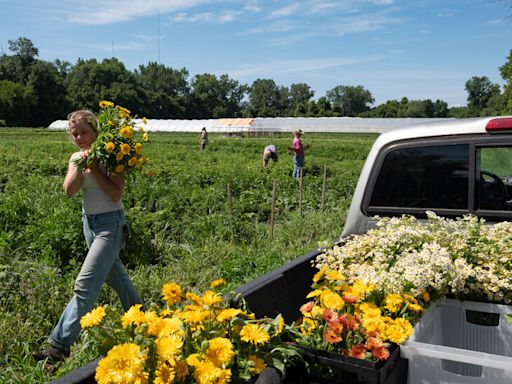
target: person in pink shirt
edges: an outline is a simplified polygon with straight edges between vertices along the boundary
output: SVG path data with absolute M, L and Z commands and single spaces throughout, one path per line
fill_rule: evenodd
M 304 166 L 305 161 L 304 156 L 304 147 L 301 140 L 302 132 L 301 128 L 294 131 L 294 138 L 290 150 L 294 152 L 294 162 L 293 177 L 298 179 L 300 176 L 301 170 Z

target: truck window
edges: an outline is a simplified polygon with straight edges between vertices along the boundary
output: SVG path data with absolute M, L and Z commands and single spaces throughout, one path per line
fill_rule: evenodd
M 457 145 L 431 146 L 397 149 L 388 153 L 383 162 L 370 199 L 370 207 L 373 212 L 378 207 L 434 208 L 445 209 L 468 209 L 469 144 L 459 144 Z
M 489 210 L 512 210 L 512 147 L 504 147 L 494 146 L 494 147 L 477 148 L 477 173 L 476 178 L 478 187 L 477 192 L 477 199 L 480 209 Z

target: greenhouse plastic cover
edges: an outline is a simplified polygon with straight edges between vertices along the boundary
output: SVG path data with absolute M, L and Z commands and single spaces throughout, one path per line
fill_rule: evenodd
M 438 121 L 453 120 L 448 118 L 365 118 L 343 117 L 303 117 L 291 118 L 279 117 L 277 118 L 233 118 L 190 120 L 156 119 L 147 119 L 147 125 L 143 124 L 141 119 L 134 120 L 138 126 L 143 126 L 146 131 L 161 132 L 189 132 L 200 133 L 204 126 L 208 132 L 249 134 L 250 133 L 264 133 L 293 132 L 297 129 L 312 133 L 381 133 L 391 129 Z M 68 129 L 68 120 L 57 120 L 50 125 L 49 129 Z

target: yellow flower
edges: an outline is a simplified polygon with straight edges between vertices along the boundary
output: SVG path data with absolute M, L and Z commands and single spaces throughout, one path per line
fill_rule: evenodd
M 176 373 L 176 379 L 180 382 L 184 381 L 189 372 L 188 371 L 188 366 L 186 361 L 180 360 L 181 361 L 177 361 L 174 368 Z
M 153 383 L 156 384 L 168 384 L 173 383 L 175 378 L 176 374 L 175 370 L 166 364 L 164 363 L 160 363 L 157 365 L 155 378 Z
M 144 157 L 140 157 L 137 161 L 136 168 L 140 170 L 140 168 L 141 170 L 144 164 L 145 164 L 146 160 Z M 150 176 L 152 175 L 147 175 Z
M 121 146 L 121 152 L 125 155 L 129 154 L 131 150 L 131 148 L 129 144 L 125 143 L 124 142 Z
M 105 309 L 103 306 L 99 306 L 86 314 L 80 319 L 80 324 L 82 328 L 85 328 L 93 326 L 100 324 L 103 320 L 106 314 Z
M 131 111 L 123 107 L 119 106 L 117 106 L 118 110 L 118 116 L 121 118 L 126 118 L 130 117 Z
M 136 143 L 134 147 L 135 151 L 137 154 L 141 154 L 143 146 L 141 143 Z
M 159 337 L 167 336 L 172 334 L 176 334 L 181 336 L 183 333 L 181 320 L 175 317 L 169 318 L 164 318 L 159 317 L 148 323 L 148 327 L 147 331 L 148 335 Z
M 207 360 L 200 363 L 196 368 L 194 374 L 195 381 L 199 384 L 228 384 L 231 380 L 231 371 L 228 369 L 224 369 L 214 366 L 212 362 Z
M 104 100 L 99 102 L 99 106 L 102 108 L 114 107 L 114 103 L 110 101 L 109 101 Z
M 314 320 L 307 318 L 303 318 L 302 323 L 300 329 L 301 333 L 306 336 L 312 334 L 313 332 L 316 328 L 316 323 Z
M 210 340 L 205 355 L 215 366 L 220 367 L 224 365 L 228 365 L 233 359 L 235 355 L 233 345 L 229 339 L 225 338 L 218 337 Z
M 320 299 L 323 306 L 323 307 L 334 310 L 335 311 L 342 309 L 344 305 L 344 302 L 340 295 L 334 292 L 330 291 L 326 291 L 321 295 Z
M 131 324 L 139 325 L 145 321 L 145 314 L 141 309 L 142 305 L 140 304 L 135 304 L 137 305 L 133 305 L 128 311 L 127 310 L 121 318 L 121 321 L 123 328 L 126 328 Z
M 143 135 L 143 139 L 145 142 L 149 141 L 149 135 L 146 131 Z
M 129 126 L 125 126 L 121 128 L 119 132 L 121 136 L 131 139 L 133 138 L 133 131 L 132 127 Z
M 132 167 L 136 165 L 138 160 L 137 157 L 134 156 L 129 159 L 128 164 L 131 168 Z
M 203 303 L 201 297 L 196 294 L 192 292 L 188 292 L 186 293 L 186 297 L 189 301 L 190 300 L 199 305 L 202 305 Z
M 124 155 L 121 151 L 117 153 L 116 158 L 116 159 L 118 162 L 123 159 Z
M 340 272 L 336 270 L 330 270 L 326 272 L 326 277 L 331 281 L 340 281 L 345 279 L 344 275 Z
M 95 378 L 98 384 L 144 384 L 148 382 L 148 373 L 144 371 L 144 367 L 147 356 L 142 352 L 137 344 L 130 343 L 127 343 L 114 346 L 108 353 L 106 357 L 100 361 L 96 370 Z
M 311 298 L 319 296 L 324 292 L 324 290 L 318 289 L 315 290 L 310 292 L 306 297 L 307 298 Z
M 421 294 L 424 301 L 426 302 L 430 302 L 430 296 L 428 292 L 424 290 L 423 290 Z
M 108 152 L 106 153 L 110 153 L 113 152 L 115 148 L 115 144 L 111 141 L 106 144 L 105 149 Z
M 379 307 L 372 303 L 363 302 L 365 303 L 361 303 L 358 307 L 358 310 L 362 313 L 364 317 L 369 318 L 376 318 L 381 316 L 381 311 Z
M 385 298 L 385 306 L 389 311 L 393 313 L 398 311 L 400 310 L 403 303 L 403 297 L 397 294 L 387 294 Z
M 124 165 L 120 164 L 116 166 L 115 171 L 117 173 L 122 173 L 125 169 Z
M 199 354 L 195 353 L 191 353 L 186 359 L 187 364 L 192 367 L 197 367 L 201 364 L 201 360 L 199 358 Z
M 419 304 L 411 303 L 408 305 L 408 309 L 410 309 L 414 312 L 420 312 L 424 311 L 424 308 Z
M 221 311 L 217 316 L 217 321 L 221 322 L 229 321 L 233 319 L 238 315 L 242 313 L 242 310 L 233 308 L 226 308 Z
M 324 275 L 327 270 L 327 266 L 325 266 L 313 276 L 313 282 L 316 283 L 321 279 L 322 279 Z
M 147 124 L 147 118 L 145 117 L 142 118 L 144 124 Z
M 210 290 L 208 290 L 203 294 L 202 301 L 204 304 L 211 307 L 219 304 L 223 302 L 223 298 L 216 293 Z
M 177 335 L 170 335 L 168 336 L 160 337 L 155 340 L 157 354 L 160 360 L 164 361 L 168 361 L 172 365 L 174 365 L 176 357 L 180 354 L 183 346 L 183 341 L 181 337 Z
M 221 278 L 214 280 L 210 283 L 210 287 L 213 288 L 215 288 L 221 286 L 225 284 L 225 280 Z
M 178 284 L 174 283 L 168 283 L 163 286 L 162 291 L 162 296 L 169 306 L 171 306 L 175 304 L 180 302 L 182 299 L 182 290 L 180 286 Z
M 386 339 L 397 344 L 401 344 L 413 333 L 413 328 L 411 324 L 408 320 L 401 318 L 397 318 L 388 322 L 386 327 L 384 331 Z
M 281 334 L 284 329 L 285 325 L 284 319 L 282 315 L 280 314 L 279 314 L 276 319 L 277 323 L 276 329 L 274 335 L 275 336 Z
M 264 361 L 260 358 L 254 355 L 250 355 L 248 359 L 251 362 L 250 367 L 250 371 L 255 373 L 256 374 L 260 374 L 266 367 L 266 365 Z
M 249 324 L 244 326 L 240 332 L 241 340 L 247 342 L 252 343 L 256 346 L 267 343 L 270 339 L 270 336 L 266 330 L 262 327 L 258 325 L 254 324 Z

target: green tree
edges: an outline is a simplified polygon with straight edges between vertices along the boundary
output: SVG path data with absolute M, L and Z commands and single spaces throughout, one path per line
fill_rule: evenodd
M 186 100 L 190 92 L 188 81 L 189 72 L 184 68 L 177 70 L 155 62 L 151 62 L 146 65 L 140 65 L 138 70 L 134 72 L 145 95 L 143 102 L 143 106 L 140 107 L 141 113 L 149 117 L 161 119 L 175 118 L 185 118 Z
M 295 83 L 290 85 L 289 92 L 289 111 L 288 115 L 293 116 L 304 116 L 308 115 L 309 102 L 313 97 L 315 92 L 311 88 L 308 84 L 304 83 Z
M 500 86 L 491 82 L 487 76 L 477 77 L 479 76 L 474 76 L 465 83 L 465 89 L 468 93 L 467 102 L 468 100 L 468 108 L 471 114 L 475 116 L 482 115 L 484 111 L 489 107 L 489 103 L 495 96 L 500 94 Z
M 288 89 L 281 86 L 277 86 L 273 79 L 257 79 L 252 84 L 249 89 L 248 115 L 252 117 L 273 117 L 284 116 L 288 107 Z
M 67 92 L 63 78 L 54 64 L 44 61 L 37 61 L 31 66 L 27 81 L 27 85 L 33 89 L 37 101 L 32 110 L 31 117 L 31 126 L 47 126 L 55 120 L 65 118 L 70 108 L 67 97 Z
M 24 85 L 7 80 L 0 80 L 0 120 L 4 120 L 8 126 L 30 126 L 31 110 L 36 105 L 36 98 L 31 87 L 24 86 Z
M 327 92 L 327 98 L 333 106 L 333 110 L 340 115 L 354 117 L 370 109 L 370 104 L 373 104 L 374 99 L 369 91 L 360 86 L 346 86 L 338 85 Z
M 504 98 L 503 102 L 505 106 L 503 113 L 510 114 L 512 113 L 512 49 L 508 56 L 507 61 L 504 65 L 499 68 L 501 76 L 506 82 L 504 88 L 503 96 Z

